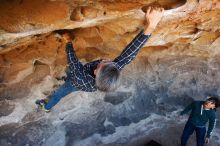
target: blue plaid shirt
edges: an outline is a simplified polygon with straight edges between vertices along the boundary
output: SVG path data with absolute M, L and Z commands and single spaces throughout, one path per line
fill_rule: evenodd
M 102 60 L 99 60 L 93 61 L 84 65 L 79 61 L 75 53 L 73 48 L 72 43 L 67 43 L 66 46 L 67 57 L 70 71 L 70 78 L 73 86 L 83 91 L 92 92 L 96 91 L 97 89 L 95 85 L 95 81 L 94 70 L 97 66 Z M 128 64 L 134 59 L 138 52 L 146 42 L 149 39 L 150 35 L 145 35 L 143 31 L 141 31 L 127 46 L 118 57 L 113 60 L 114 63 L 119 70 L 123 70 L 122 69 L 126 64 Z

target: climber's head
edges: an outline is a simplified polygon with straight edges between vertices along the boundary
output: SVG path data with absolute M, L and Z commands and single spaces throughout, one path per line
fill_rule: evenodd
M 120 72 L 116 66 L 115 66 L 114 62 L 106 60 L 103 60 L 98 64 L 96 70 L 95 68 L 94 73 L 96 76 L 96 86 L 98 90 L 106 92 L 110 91 L 114 91 L 118 86 L 119 84 L 119 80 Z

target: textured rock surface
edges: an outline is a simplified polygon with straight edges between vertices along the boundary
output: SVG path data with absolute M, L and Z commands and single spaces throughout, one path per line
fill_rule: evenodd
M 55 30 L 68 29 L 76 36 L 73 42 L 78 58 L 84 63 L 100 58 L 114 59 L 144 25 L 144 9 L 149 5 L 155 5 L 155 0 L 121 1 L 112 0 L 106 1 L 86 1 L 80 0 L 76 1 L 66 0 L 0 0 L 0 112 L 0 145 L 33 145 L 60 146 L 64 145 L 85 146 L 125 146 L 144 145 L 152 139 L 166 146 L 178 145 L 182 130 L 187 117 L 180 119 L 176 115 L 182 108 L 193 100 L 205 99 L 207 95 L 220 96 L 220 0 L 190 0 L 186 1 L 178 0 L 162 0 L 156 1 L 166 8 L 164 17 L 148 42 L 138 55 L 136 59 L 123 70 L 120 88 L 115 92 L 106 94 L 98 92 L 88 93 L 78 91 L 67 96 L 48 114 L 35 111 L 34 100 L 47 96 L 63 82 L 62 78 L 65 74 L 66 63 L 65 44 Z M 220 122 L 217 121 L 210 146 L 220 145 Z M 190 145 L 195 145 L 195 136 L 190 139 Z M 219 111 L 216 117 L 220 117 Z

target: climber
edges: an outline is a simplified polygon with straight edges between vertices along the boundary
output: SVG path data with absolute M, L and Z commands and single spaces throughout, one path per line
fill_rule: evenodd
M 60 99 L 72 92 L 80 90 L 88 92 L 93 92 L 97 90 L 106 92 L 115 90 L 119 84 L 119 78 L 120 72 L 125 65 L 130 63 L 134 59 L 138 52 L 149 38 L 161 19 L 164 13 L 164 9 L 159 7 L 149 7 L 145 15 L 145 18 L 147 22 L 145 29 L 140 32 L 128 45 L 122 52 L 119 56 L 112 61 L 106 60 L 98 60 L 82 65 L 77 58 L 73 48 L 71 36 L 67 33 L 63 33 L 63 38 L 66 43 L 66 47 L 67 59 L 70 71 L 67 75 L 67 79 L 64 84 L 59 87 L 51 96 L 45 99 L 37 100 L 36 103 L 39 106 L 45 111 L 47 112 L 60 101 Z
M 184 109 L 180 114 L 181 115 L 188 113 L 191 109 L 191 113 L 183 131 L 181 138 L 181 146 L 186 146 L 188 139 L 193 132 L 196 131 L 197 145 L 198 146 L 204 146 L 204 143 L 209 143 L 209 139 L 214 128 L 216 121 L 216 114 L 215 116 L 216 109 L 219 105 L 220 106 L 218 98 L 214 97 L 210 97 L 205 101 L 195 101 L 193 102 Z M 206 124 L 209 120 L 209 124 L 208 129 L 206 134 Z

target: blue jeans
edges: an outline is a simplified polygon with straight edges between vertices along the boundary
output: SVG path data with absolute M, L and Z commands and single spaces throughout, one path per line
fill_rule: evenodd
M 196 132 L 197 146 L 204 146 L 205 141 L 206 127 L 198 127 L 194 126 L 191 122 L 188 121 L 185 126 L 181 139 L 181 146 L 186 146 L 187 142 L 189 138 L 192 134 L 194 131 L 195 130 Z
M 48 102 L 45 106 L 45 109 L 49 110 L 58 103 L 61 99 L 62 98 L 71 93 L 71 92 L 78 91 L 78 89 L 76 87 L 72 86 L 69 75 L 68 73 L 67 78 L 64 84 L 59 87 L 50 97 L 49 101 Z

